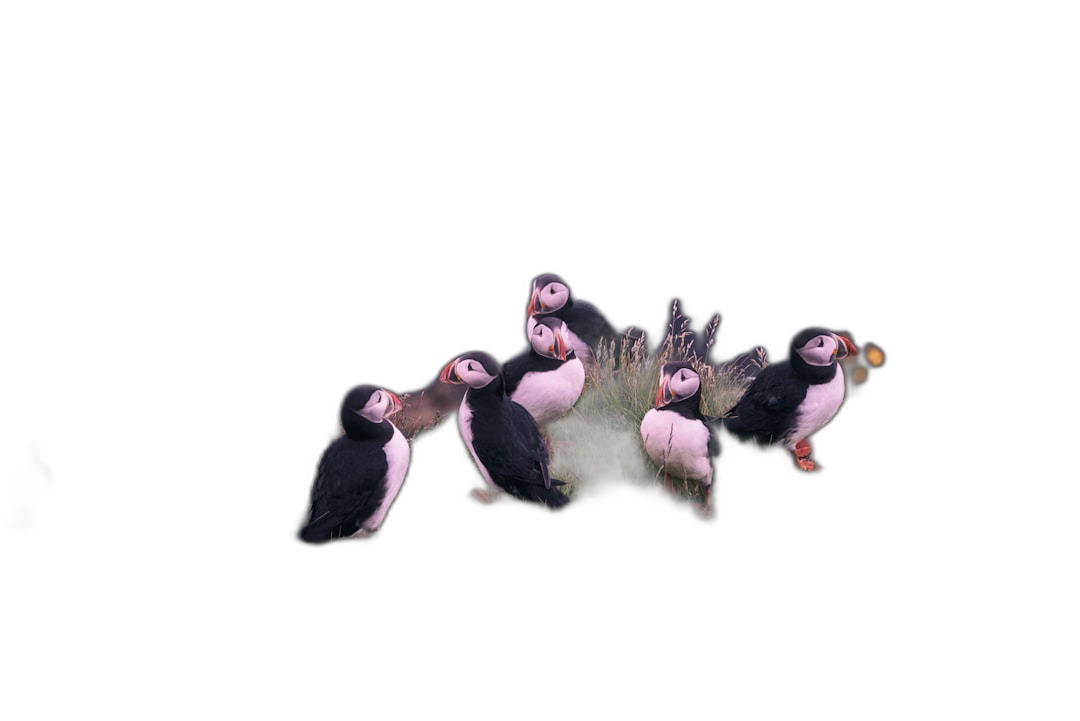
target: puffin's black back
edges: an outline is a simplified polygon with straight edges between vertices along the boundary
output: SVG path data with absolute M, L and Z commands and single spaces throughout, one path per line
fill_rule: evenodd
M 494 483 L 514 497 L 558 508 L 569 502 L 569 498 L 556 488 L 565 483 L 550 478 L 548 452 L 536 422 L 525 408 L 510 400 L 498 379 L 487 387 L 468 390 L 466 400 L 472 412 L 471 420 L 472 444 L 477 457 Z
M 311 511 L 309 523 L 300 530 L 300 539 L 310 542 L 319 542 L 350 536 L 358 531 L 363 522 L 372 516 L 385 498 L 386 488 L 382 482 L 386 475 L 388 466 L 383 446 L 392 434 L 392 428 L 385 440 L 373 439 L 357 441 L 344 436 L 336 440 L 327 448 L 320 461 L 311 494 Z
M 788 361 L 766 367 L 762 370 L 739 401 L 722 420 L 725 427 L 737 437 L 744 441 L 753 439 L 764 446 L 778 440 L 793 426 L 797 409 L 805 397 L 808 385 L 806 381 L 798 377 Z
M 564 321 L 570 330 L 594 350 L 601 341 L 618 339 L 619 335 L 595 306 L 585 301 L 576 301 L 571 298 L 566 306 L 550 314 Z

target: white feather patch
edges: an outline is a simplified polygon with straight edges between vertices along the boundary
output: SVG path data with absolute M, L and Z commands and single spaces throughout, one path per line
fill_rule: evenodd
M 797 415 L 794 428 L 783 440 L 784 446 L 793 451 L 796 444 L 801 440 L 807 438 L 826 424 L 836 413 L 844 400 L 845 392 L 844 376 L 841 368 L 837 366 L 834 378 L 826 383 L 809 385 L 806 396 L 797 409 Z
M 497 494 L 500 490 L 493 482 L 488 472 L 477 456 L 473 443 L 473 433 L 471 427 L 472 416 L 473 414 L 467 403 L 467 398 L 462 400 L 458 415 L 460 433 L 469 451 L 482 475 L 487 482 L 493 494 Z
M 642 420 L 641 431 L 646 451 L 652 461 L 673 477 L 698 481 L 707 486 L 711 484 L 712 470 L 708 449 L 709 429 L 702 421 L 690 419 L 670 410 L 651 409 Z
M 394 434 L 384 448 L 388 466 L 385 478 L 386 494 L 382 502 L 374 514 L 361 527 L 371 532 L 377 530 L 383 520 L 402 485 L 408 466 L 410 458 L 410 450 L 408 442 L 400 431 L 394 425 Z
M 583 363 L 578 357 L 560 365 L 558 369 L 550 371 L 525 373 L 510 399 L 525 407 L 539 424 L 544 424 L 562 416 L 576 403 L 583 389 L 585 375 Z

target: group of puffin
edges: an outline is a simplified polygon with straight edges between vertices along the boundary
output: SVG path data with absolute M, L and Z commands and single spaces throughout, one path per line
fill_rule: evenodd
M 637 331 L 617 332 L 594 305 L 572 298 L 569 287 L 558 275 L 546 274 L 534 278 L 527 310 L 528 349 L 501 366 L 490 354 L 478 351 L 463 354 L 443 367 L 437 382 L 465 388 L 458 410 L 459 432 L 487 487 L 472 494 L 487 503 L 505 492 L 516 498 L 559 508 L 569 503 L 562 481 L 551 477 L 549 452 L 541 427 L 569 412 L 583 392 L 587 368 L 603 344 L 644 337 Z M 834 416 L 844 399 L 845 383 L 839 360 L 858 352 L 850 339 L 823 328 L 809 328 L 795 335 L 788 360 L 756 369 L 743 397 L 723 417 L 705 416 L 701 410 L 702 381 L 693 363 L 684 360 L 666 363 L 661 369 L 654 406 L 641 419 L 640 431 L 644 452 L 663 474 L 669 492 L 675 479 L 698 483 L 705 491 L 699 510 L 706 516 L 711 512 L 712 457 L 720 453 L 713 427 L 723 424 L 736 438 L 788 448 L 800 470 L 815 470 L 808 438 Z M 410 459 L 409 442 L 389 418 L 403 409 L 402 399 L 386 389 L 362 384 L 346 394 L 341 410 L 342 435 L 327 448 L 319 462 L 310 497 L 310 514 L 299 535 L 309 543 L 369 535 L 378 529 L 402 485 Z M 746 366 L 745 356 L 731 363 Z

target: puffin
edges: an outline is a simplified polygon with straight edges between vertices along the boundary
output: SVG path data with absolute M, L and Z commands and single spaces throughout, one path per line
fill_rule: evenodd
M 401 399 L 390 391 L 371 385 L 362 385 L 354 388 L 346 395 L 339 414 L 345 434 L 332 442 L 321 457 L 311 492 L 309 521 L 300 529 L 299 536 L 302 540 L 314 543 L 349 537 L 367 537 L 378 529 L 401 488 L 410 460 L 409 444 L 401 432 L 388 418 L 402 409 Z
M 488 490 L 475 489 L 472 495 L 486 503 L 493 502 L 501 490 L 519 499 L 543 504 L 555 509 L 568 503 L 569 499 L 559 488 L 564 482 L 551 478 L 549 471 L 549 455 L 538 426 L 531 413 L 507 395 L 499 365 L 488 353 L 471 351 L 450 362 L 439 375 L 443 383 L 464 384 L 468 387 L 458 412 L 459 427 L 463 440 L 488 485 Z
M 763 445 L 779 444 L 792 452 L 797 466 L 804 471 L 812 471 L 820 467 L 810 459 L 811 451 L 809 437 L 827 423 L 837 412 L 844 399 L 845 391 L 844 374 L 837 361 L 858 352 L 851 339 L 823 328 L 813 327 L 801 331 L 792 339 L 789 360 L 764 367 L 739 401 L 722 419 L 722 424 L 742 441 L 753 440 Z
M 566 324 L 557 317 L 545 317 L 538 320 L 529 334 L 530 348 L 503 365 L 502 372 L 506 393 L 511 400 L 525 407 L 540 426 L 566 414 L 581 395 L 585 378 L 584 366 L 573 349 L 568 347 L 565 339 L 569 334 Z
M 712 471 L 711 458 L 719 454 L 719 445 L 709 425 L 717 418 L 701 414 L 701 379 L 690 362 L 680 361 L 665 364 L 662 368 L 654 407 L 645 414 L 641 423 L 641 434 L 645 450 L 650 459 L 663 470 L 666 490 L 674 492 L 672 477 L 698 482 L 705 490 L 705 500 L 699 507 L 699 511 L 706 516 L 711 514 L 711 495 Z
M 617 340 L 620 335 L 594 305 L 587 302 L 573 299 L 568 285 L 556 274 L 542 274 L 533 279 L 531 296 L 527 309 L 527 332 L 530 337 L 537 322 L 543 317 L 555 316 L 568 326 L 567 342 L 584 364 L 589 364 L 599 344 L 604 341 Z

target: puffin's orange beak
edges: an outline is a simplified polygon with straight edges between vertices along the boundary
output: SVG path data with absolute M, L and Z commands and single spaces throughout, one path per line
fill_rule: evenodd
M 659 408 L 670 403 L 673 397 L 669 387 L 670 376 L 663 376 L 660 381 L 660 385 L 655 402 L 655 407 Z
M 852 341 L 845 337 L 840 335 L 835 335 L 839 342 L 843 345 L 844 351 L 843 353 L 839 353 L 839 345 L 836 353 L 838 358 L 843 358 L 849 355 L 857 355 L 858 351 Z
M 403 409 L 403 404 L 400 398 L 395 394 L 389 391 L 383 390 L 390 399 L 391 403 L 390 407 L 384 417 L 387 417 L 399 412 Z
M 551 351 L 561 360 L 566 361 L 566 347 L 560 333 L 557 332 L 554 334 L 555 338 L 554 345 L 551 347 Z
M 439 381 L 443 383 L 460 384 L 462 381 L 456 371 L 456 366 L 460 359 L 455 359 L 445 366 L 440 375 Z
M 544 307 L 540 300 L 540 288 L 535 288 L 530 299 L 527 310 L 528 317 L 531 317 L 541 312 L 544 308 Z

